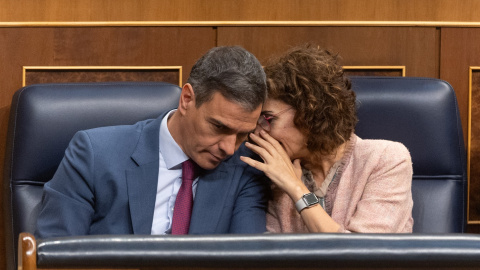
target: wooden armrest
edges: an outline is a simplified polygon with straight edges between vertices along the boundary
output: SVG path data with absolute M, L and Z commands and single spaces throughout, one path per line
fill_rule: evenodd
M 18 270 L 37 270 L 36 261 L 36 241 L 33 235 L 29 233 L 20 233 L 19 237 L 18 254 Z

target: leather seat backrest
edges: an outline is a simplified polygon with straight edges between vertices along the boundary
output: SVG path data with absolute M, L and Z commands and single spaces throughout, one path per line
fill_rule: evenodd
M 163 112 L 177 107 L 181 88 L 175 85 L 158 82 L 114 82 L 110 83 L 88 83 L 42 84 L 29 86 L 19 89 L 14 95 L 11 108 L 5 164 L 4 181 L 5 190 L 4 195 L 6 208 L 5 219 L 8 269 L 15 269 L 14 253 L 16 249 L 18 234 L 22 232 L 34 232 L 42 194 L 43 184 L 51 179 L 63 156 L 66 148 L 73 135 L 80 130 L 104 126 L 127 124 L 132 124 L 141 120 L 158 117 Z
M 455 92 L 447 82 L 438 79 L 405 77 L 352 77 L 352 84 L 357 96 L 359 121 L 356 127 L 356 134 L 363 139 L 385 139 L 402 142 L 410 151 L 413 164 L 413 174 L 412 190 L 414 203 L 413 210 L 414 224 L 413 231 L 420 233 L 444 233 L 463 232 L 466 224 L 466 189 L 467 185 L 466 162 L 466 155 L 461 124 Z

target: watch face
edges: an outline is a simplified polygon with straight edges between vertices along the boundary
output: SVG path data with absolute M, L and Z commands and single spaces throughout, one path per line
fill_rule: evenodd
M 315 194 L 313 193 L 307 193 L 309 194 L 305 194 L 303 198 L 307 205 L 309 205 L 309 206 L 314 204 L 319 203 L 319 201 Z

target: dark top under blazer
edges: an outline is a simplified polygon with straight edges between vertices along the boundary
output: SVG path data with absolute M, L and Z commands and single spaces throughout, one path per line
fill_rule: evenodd
M 73 235 L 102 234 L 151 234 L 159 170 L 159 127 L 164 114 L 157 119 L 142 121 L 132 125 L 105 127 L 78 132 L 70 142 L 63 159 L 53 178 L 45 185 L 41 211 L 37 223 L 36 237 L 40 238 Z M 239 159 L 239 155 L 251 155 L 250 151 L 242 145 L 236 153 L 213 170 L 200 177 L 197 188 L 189 234 L 250 233 L 265 233 L 266 181 L 259 171 L 250 167 Z

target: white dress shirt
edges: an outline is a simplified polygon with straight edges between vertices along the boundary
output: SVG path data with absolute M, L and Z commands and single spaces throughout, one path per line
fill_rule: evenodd
M 168 130 L 167 119 L 172 115 L 175 110 L 171 110 L 162 120 L 159 135 L 159 168 L 157 190 L 151 235 L 170 234 L 174 208 L 176 197 L 182 182 L 182 163 L 189 159 L 189 158 L 175 141 Z M 198 180 L 198 178 L 194 180 L 192 188 L 194 199 Z

